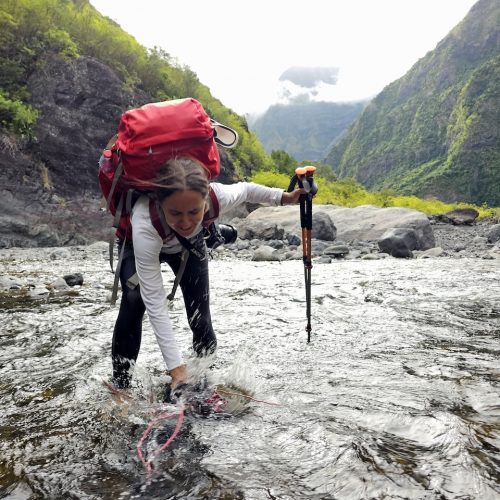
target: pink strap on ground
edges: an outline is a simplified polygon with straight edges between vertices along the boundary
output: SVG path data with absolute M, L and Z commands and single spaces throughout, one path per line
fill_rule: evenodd
M 181 429 L 184 420 L 185 412 L 183 407 L 179 412 L 170 413 L 168 412 L 163 413 L 150 422 L 146 430 L 145 430 L 137 444 L 137 452 L 139 458 L 146 468 L 147 470 L 148 480 L 151 476 L 153 471 L 153 460 L 171 444 L 178 434 Z M 173 418 L 177 416 L 177 420 L 175 428 L 172 434 L 166 442 L 160 447 L 153 451 L 152 458 L 146 459 L 143 452 L 142 448 L 145 441 L 157 423 L 163 420 L 165 420 Z

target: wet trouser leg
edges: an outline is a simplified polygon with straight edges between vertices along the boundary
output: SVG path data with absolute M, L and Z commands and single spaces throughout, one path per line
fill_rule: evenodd
M 113 334 L 112 349 L 113 377 L 116 385 L 120 387 L 128 387 L 132 377 L 132 371 L 133 365 L 137 359 L 139 353 L 142 335 L 142 323 L 145 310 L 145 306 L 141 298 L 139 286 L 132 289 L 127 284 L 127 280 L 136 273 L 135 258 L 132 245 L 128 243 L 125 249 L 120 271 L 120 280 L 122 292 L 120 307 Z
M 212 325 L 210 309 L 209 274 L 208 263 L 208 259 L 200 260 L 196 255 L 190 254 L 188 259 L 187 264 L 179 284 L 182 290 L 188 322 L 193 334 L 193 348 L 198 356 L 204 356 L 213 353 L 217 346 L 217 340 Z M 176 275 L 181 262 L 181 254 L 166 254 L 162 253 L 160 257 L 162 262 L 168 263 Z
M 113 378 L 118 386 L 127 387 L 130 383 L 132 376 L 132 368 L 139 354 L 142 334 L 142 323 L 145 310 L 145 306 L 141 298 L 139 285 L 132 290 L 127 284 L 127 280 L 136 273 L 135 258 L 132 245 L 128 244 L 124 252 L 120 273 L 120 280 L 122 291 L 122 297 L 113 335 L 112 346 Z M 216 337 L 212 326 L 209 299 L 209 282 L 208 259 L 201 260 L 194 255 L 190 255 L 180 283 L 184 299 L 188 321 L 193 334 L 193 348 L 198 356 L 208 355 L 215 351 L 217 344 Z M 167 262 L 174 272 L 177 273 L 181 262 L 181 253 L 167 254 L 162 253 L 159 258 L 163 262 Z

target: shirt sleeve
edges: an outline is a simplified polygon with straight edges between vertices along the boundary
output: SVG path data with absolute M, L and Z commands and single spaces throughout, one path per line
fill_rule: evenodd
M 239 205 L 246 202 L 255 203 L 262 203 L 277 207 L 280 203 L 284 190 L 277 188 L 272 188 L 258 184 L 245 182 L 239 182 L 239 183 L 228 185 L 217 183 L 212 183 L 211 186 L 219 202 L 219 213 L 222 214 Z
M 183 362 L 179 347 L 173 331 L 168 313 L 165 290 L 163 284 L 159 256 L 163 242 L 150 220 L 149 209 L 149 199 L 142 197 L 135 203 L 132 214 L 132 230 L 136 267 L 139 281 L 141 296 L 145 305 L 151 325 L 155 335 L 168 370 L 180 366 Z

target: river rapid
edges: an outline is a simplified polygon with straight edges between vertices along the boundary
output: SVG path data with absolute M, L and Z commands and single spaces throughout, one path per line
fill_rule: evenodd
M 136 446 L 154 417 L 166 408 L 160 404 L 163 386 L 168 379 L 149 321 L 145 320 L 142 345 L 129 398 L 120 400 L 102 385 L 110 376 L 110 343 L 117 308 L 109 305 L 112 278 L 102 246 L 72 248 L 58 255 L 49 249 L 13 249 L 0 251 L 0 273 L 19 279 L 26 286 L 0 295 L 0 498 L 7 499 L 186 499 L 499 499 L 500 493 L 500 272 L 498 260 L 467 259 L 355 260 L 313 265 L 312 274 L 312 337 L 307 344 L 303 267 L 301 261 L 261 263 L 223 258 L 211 261 L 212 316 L 219 343 L 217 357 L 202 365 L 190 357 L 190 335 L 179 291 L 170 315 L 192 372 L 206 375 L 210 385 L 244 391 L 260 401 L 234 397 L 229 418 L 205 418 L 188 413 L 174 442 L 154 459 L 151 478 L 138 457 Z M 39 287 L 74 271 L 84 274 L 84 286 L 37 295 Z M 175 419 L 161 421 L 144 443 L 149 457 L 174 431 Z M 173 281 L 170 271 L 164 268 L 166 287 Z

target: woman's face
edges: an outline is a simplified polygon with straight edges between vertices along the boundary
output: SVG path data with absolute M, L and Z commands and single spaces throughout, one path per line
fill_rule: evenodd
M 208 207 L 205 198 L 197 191 L 188 190 L 186 191 L 178 191 L 164 199 L 161 204 L 167 224 L 178 233 L 182 236 L 187 237 L 191 236 L 192 234 L 202 222 L 205 213 Z

